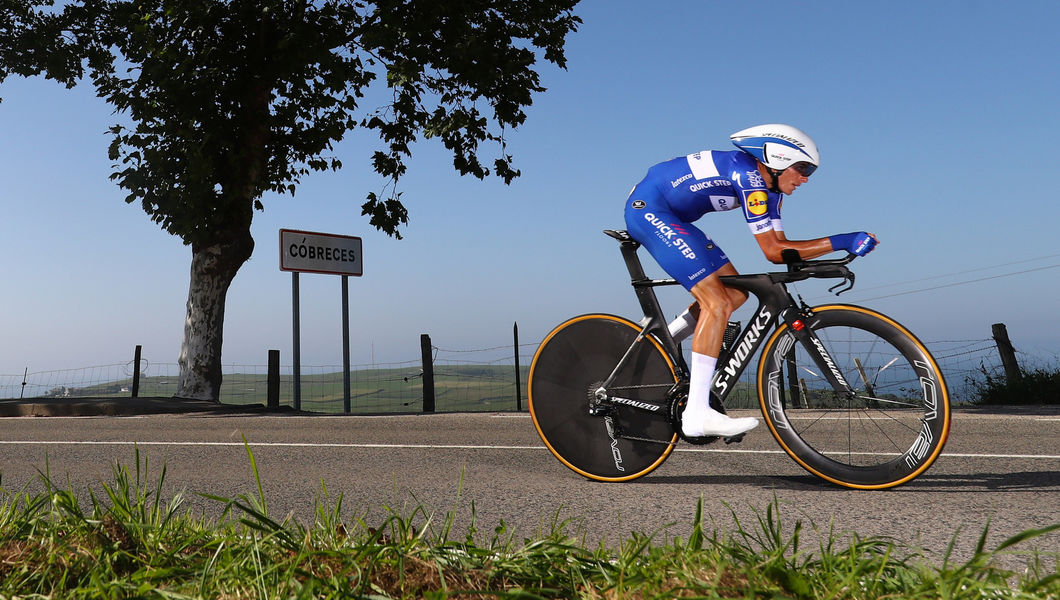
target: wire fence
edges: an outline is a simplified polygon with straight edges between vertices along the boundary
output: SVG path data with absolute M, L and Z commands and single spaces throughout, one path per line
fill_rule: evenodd
M 537 343 L 458 351 L 431 346 L 436 412 L 481 411 L 511 411 L 527 409 L 526 384 L 531 362 Z M 71 369 L 31 372 L 28 368 L 18 374 L 0 374 L 0 399 L 67 398 L 111 398 L 132 396 L 134 364 L 130 362 Z M 361 414 L 416 412 L 423 411 L 424 385 L 422 360 L 351 366 L 350 412 Z M 998 377 L 1005 375 L 994 339 L 982 339 L 927 342 L 946 378 L 953 403 L 967 403 L 976 400 L 976 388 L 987 376 Z M 343 367 L 333 365 L 301 366 L 301 409 L 325 413 L 341 413 L 344 409 Z M 268 365 L 225 365 L 219 400 L 229 404 L 267 404 Z M 179 368 L 176 363 L 158 363 L 140 360 L 139 397 L 172 397 L 178 388 Z M 732 408 L 757 407 L 754 391 L 754 360 L 740 380 L 750 385 L 738 386 L 725 403 Z M 293 402 L 293 379 L 290 365 L 280 371 L 280 405 L 290 406 Z M 1044 368 L 1056 368 L 1057 358 L 1016 352 L 1021 364 Z M 519 370 L 514 365 L 518 354 Z

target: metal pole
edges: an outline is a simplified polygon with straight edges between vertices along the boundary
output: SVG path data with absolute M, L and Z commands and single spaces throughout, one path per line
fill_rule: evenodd
M 517 412 L 521 412 L 521 386 L 520 373 L 519 350 L 519 345 L 518 326 L 516 321 L 513 328 L 514 338 L 514 353 L 515 375 L 516 408 Z
M 299 272 L 292 272 L 292 302 L 293 324 L 293 402 L 295 410 L 301 410 L 300 377 L 300 315 L 299 292 Z
M 351 413 L 350 353 L 349 310 L 348 276 L 344 275 L 341 278 L 342 300 L 343 360 L 344 371 L 343 376 L 343 384 L 344 394 L 343 399 L 344 413 Z

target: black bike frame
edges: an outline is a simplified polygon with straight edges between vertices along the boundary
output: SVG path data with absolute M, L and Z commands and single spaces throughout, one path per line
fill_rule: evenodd
M 727 276 L 720 277 L 724 285 L 748 292 L 758 299 L 759 305 L 755 314 L 729 349 L 723 349 L 718 359 L 718 366 L 712 385 L 712 391 L 723 403 L 769 333 L 781 319 L 804 346 L 833 389 L 854 393 L 823 345 L 805 321 L 813 316 L 808 306 L 800 308 L 787 290 L 786 283 L 812 278 L 845 278 L 851 287 L 855 276 L 843 266 L 854 258 L 852 254 L 845 259 L 808 262 L 790 261 L 788 272 Z M 651 279 L 646 276 L 637 253 L 640 245 L 624 231 L 604 230 L 607 234 L 620 242 L 622 255 L 630 275 L 632 285 L 645 316 L 641 332 L 600 388 L 604 393 L 627 362 L 637 345 L 648 335 L 654 335 L 674 360 L 679 381 L 687 383 L 689 371 L 679 346 L 674 341 L 654 290 L 655 287 L 679 284 L 675 279 Z M 655 413 L 658 409 L 632 405 Z M 838 292 L 848 291 L 850 286 Z M 836 290 L 841 284 L 830 289 Z

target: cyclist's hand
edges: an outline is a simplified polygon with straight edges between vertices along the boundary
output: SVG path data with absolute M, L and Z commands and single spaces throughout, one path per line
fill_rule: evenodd
M 834 235 L 829 238 L 832 244 L 833 250 L 845 250 L 858 256 L 864 256 L 873 250 L 878 242 L 877 238 L 873 235 L 866 232 L 852 232 L 850 233 Z

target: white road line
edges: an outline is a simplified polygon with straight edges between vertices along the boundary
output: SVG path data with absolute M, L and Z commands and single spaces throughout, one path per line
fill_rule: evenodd
M 449 415 L 466 415 L 470 413 L 437 413 L 433 414 L 417 413 L 397 413 L 395 414 L 361 415 L 329 414 L 305 415 L 255 415 L 251 418 L 258 420 L 278 420 L 289 421 L 297 419 L 307 419 L 320 420 L 324 419 L 365 420 L 390 419 L 414 419 L 431 418 Z M 47 420 L 124 419 L 150 419 L 171 416 L 196 418 L 200 413 L 161 413 L 148 415 L 123 415 L 119 416 L 103 415 L 69 416 L 48 416 Z M 973 415 L 977 420 L 990 419 L 1029 419 L 1039 422 L 1060 422 L 1060 417 L 1052 417 L 1013 415 Z M 480 413 L 485 417 L 501 419 L 510 418 L 531 420 L 531 414 L 525 413 Z M 789 420 L 840 420 L 847 417 L 789 417 Z M 225 417 L 241 418 L 248 416 L 246 415 L 234 413 Z M 958 420 L 967 415 L 953 414 L 953 418 Z M 749 413 L 757 415 L 758 410 L 743 409 Z M 8 417 L 14 419 L 29 417 Z
M 543 445 L 406 444 L 360 443 L 310 443 L 288 442 L 248 442 L 252 448 L 270 447 L 313 448 L 382 449 L 457 450 L 545 450 Z M 164 446 L 189 447 L 243 447 L 243 442 L 188 442 L 166 441 L 84 441 L 52 440 L 27 440 L 25 441 L 0 441 L 0 446 L 34 445 L 81 446 Z M 1015 459 L 1060 460 L 1060 455 L 1039 454 L 1035 455 L 1012 454 L 964 453 L 953 453 L 943 452 L 942 457 L 982 459 Z M 675 452 L 694 453 L 771 454 L 785 454 L 782 450 L 760 450 L 729 448 L 680 448 L 675 448 Z M 878 453 L 857 453 L 868 455 L 874 455 Z M 880 454 L 888 456 L 892 454 Z
M 1018 458 L 1037 459 L 1051 459 L 1055 460 L 1060 459 L 1060 455 L 1032 455 L 1010 454 L 989 454 L 967 453 L 948 453 L 944 451 L 941 456 L 945 456 L 961 458 L 980 458 L 1003 459 L 1014 459 Z
M 309 443 L 287 442 L 247 442 L 252 448 L 263 447 L 352 448 L 369 449 L 436 449 L 440 450 L 455 449 L 516 450 L 533 450 L 546 449 L 543 446 L 487 445 L 445 445 L 423 444 L 383 444 L 361 443 Z M 97 446 L 176 446 L 199 447 L 244 447 L 243 442 L 188 442 L 154 441 L 55 441 L 36 440 L 32 441 L 0 441 L 0 445 L 74 445 Z

